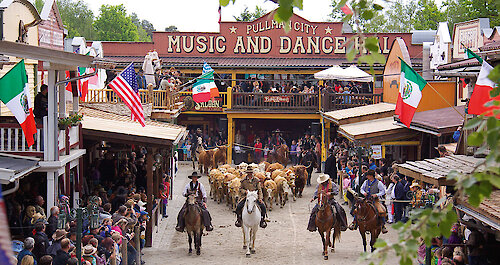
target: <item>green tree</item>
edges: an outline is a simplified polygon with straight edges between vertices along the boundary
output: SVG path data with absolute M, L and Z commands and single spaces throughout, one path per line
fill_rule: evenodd
M 414 29 L 414 24 L 418 8 L 418 4 L 416 2 L 412 1 L 396 0 L 391 4 L 386 12 L 387 23 L 386 28 L 386 32 L 409 32 Z
M 156 30 L 152 23 L 147 20 L 142 20 L 141 23 L 142 28 L 144 29 L 149 37 L 152 38 L 152 33 Z
M 419 30 L 429 30 L 427 29 L 437 30 L 438 22 L 445 22 L 446 18 L 445 14 L 441 11 L 433 0 L 419 0 L 417 9 L 416 18 L 418 18 L 413 20 L 414 29 Z
M 133 24 L 136 26 L 138 35 L 139 36 L 138 40 L 140 41 L 144 41 L 148 42 L 151 41 L 151 38 L 146 31 L 142 26 L 142 21 L 138 18 L 137 14 L 133 12 L 130 16 L 130 18 Z
M 165 30 L 167 32 L 177 32 L 179 31 L 177 27 L 173 25 L 166 27 Z
M 81 0 L 74 1 L 72 0 L 58 0 L 57 3 L 60 14 L 63 22 L 68 31 L 68 37 L 73 37 L 80 36 L 90 40 L 95 39 L 96 35 L 95 30 L 93 26 L 94 14 L 85 2 Z
M 247 8 L 246 6 L 239 16 L 233 16 L 236 20 L 237 21 L 252 21 L 263 16 L 263 15 L 267 13 L 268 12 L 264 9 L 258 6 L 257 5 L 253 13 L 248 10 L 248 6 Z
M 138 32 L 137 27 L 132 21 L 131 17 L 127 16 L 125 7 L 121 4 L 119 5 L 102 5 L 100 8 L 100 13 L 96 20 L 95 20 L 93 24 L 96 30 L 97 36 L 99 40 L 108 41 L 135 41 L 139 40 L 139 36 Z
M 490 18 L 490 26 L 500 26 L 500 1 L 496 0 L 447 0 L 443 2 L 443 6 L 445 9 L 445 13 L 450 27 L 453 27 L 454 23 L 462 22 L 478 18 Z
M 35 0 L 34 3 L 34 5 L 35 7 L 39 14 L 40 12 L 41 14 L 42 8 L 43 10 L 44 1 L 42 0 Z

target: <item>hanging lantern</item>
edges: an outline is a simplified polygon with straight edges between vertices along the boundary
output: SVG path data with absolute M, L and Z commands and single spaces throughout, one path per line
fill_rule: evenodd
M 64 212 L 60 212 L 58 216 L 57 228 L 60 229 L 65 229 L 66 223 L 66 214 Z

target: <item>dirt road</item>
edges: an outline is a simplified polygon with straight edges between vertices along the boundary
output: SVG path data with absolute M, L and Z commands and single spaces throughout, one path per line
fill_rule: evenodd
M 234 226 L 235 217 L 231 210 L 224 204 L 218 204 L 210 199 L 207 205 L 213 219 L 214 231 L 206 233 L 202 240 L 201 256 L 188 256 L 187 234 L 175 232 L 176 216 L 185 200 L 181 195 L 182 190 L 189 181 L 187 176 L 191 171 L 191 167 L 186 164 L 180 166 L 180 171 L 174 183 L 174 196 L 168 207 L 169 218 L 163 219 L 158 229 L 153 235 L 153 247 L 144 250 L 144 259 L 147 264 L 265 264 L 356 264 L 363 249 L 360 236 L 358 231 L 350 231 L 342 232 L 340 242 L 335 242 L 336 249 L 335 253 L 330 253 L 328 262 L 323 260 L 321 238 L 317 232 L 313 233 L 306 230 L 310 210 L 314 205 L 309 203 L 314 191 L 314 187 L 306 187 L 303 198 L 298 198 L 296 202 L 288 201 L 284 208 L 275 208 L 268 214 L 271 221 L 266 229 L 259 229 L 257 233 L 256 246 L 256 253 L 249 258 L 245 258 L 245 252 L 242 248 L 242 229 Z M 386 239 L 397 238 L 396 234 L 389 228 L 389 232 L 381 237 Z M 385 264 L 398 264 L 398 258 L 388 259 Z M 209 191 L 206 175 L 199 179 Z M 313 174 L 313 183 L 315 183 L 317 174 Z M 349 222 L 353 219 L 348 215 Z M 360 264 L 368 264 L 368 262 L 361 262 Z

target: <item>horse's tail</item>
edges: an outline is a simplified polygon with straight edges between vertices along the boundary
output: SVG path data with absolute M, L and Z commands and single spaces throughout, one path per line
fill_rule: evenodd
M 334 227 L 333 235 L 335 240 L 338 242 L 340 242 L 341 233 L 340 224 L 338 221 L 336 221 Z

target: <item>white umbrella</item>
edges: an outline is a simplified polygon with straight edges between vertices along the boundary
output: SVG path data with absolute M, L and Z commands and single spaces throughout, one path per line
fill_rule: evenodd
M 332 67 L 314 74 L 314 78 L 322 80 L 332 80 L 334 79 L 342 81 L 347 81 L 368 82 L 373 82 L 373 78 L 372 76 L 353 65 L 345 69 L 341 68 L 341 67 L 336 65 Z

